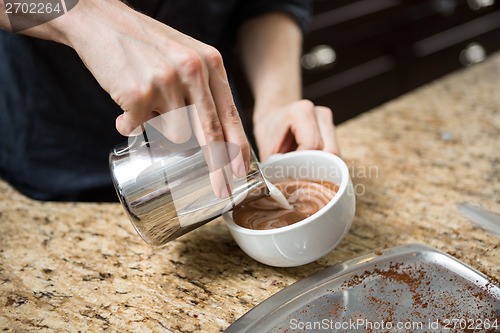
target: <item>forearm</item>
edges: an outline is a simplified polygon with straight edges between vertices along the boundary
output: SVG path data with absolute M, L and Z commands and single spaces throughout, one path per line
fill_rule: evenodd
M 243 63 L 255 98 L 254 117 L 261 112 L 265 112 L 301 99 L 301 76 L 299 64 L 302 41 L 302 34 L 298 26 L 287 14 L 273 13 L 246 22 L 239 31 L 239 39 L 243 57 Z
M 4 30 L 17 32 L 15 25 L 23 22 L 22 26 L 27 26 L 28 28 L 19 31 L 20 34 L 53 41 L 71 46 L 75 41 L 72 39 L 87 38 L 91 34 L 95 34 L 94 28 L 96 24 L 92 24 L 92 19 L 100 19 L 104 17 L 113 17 L 112 12 L 123 14 L 122 9 L 133 11 L 118 0 L 107 1 L 85 0 L 79 0 L 75 7 L 63 14 L 53 19 L 47 13 L 46 17 L 42 17 L 40 13 L 16 13 L 13 6 L 10 9 L 11 14 L 7 14 L 6 4 L 6 0 L 0 0 L 0 29 Z M 61 6 L 57 10 L 64 10 Z

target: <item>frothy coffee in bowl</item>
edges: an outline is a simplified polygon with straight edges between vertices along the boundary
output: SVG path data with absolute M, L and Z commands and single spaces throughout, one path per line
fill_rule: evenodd
M 339 188 L 337 184 L 328 181 L 312 180 L 299 180 L 291 179 L 273 183 L 284 195 L 292 209 L 283 209 L 276 201 L 269 197 L 262 198 L 244 205 L 238 206 L 233 210 L 233 218 L 235 223 L 244 228 L 260 230 L 279 228 L 290 225 L 305 219 L 318 211 L 326 205 L 335 195 Z

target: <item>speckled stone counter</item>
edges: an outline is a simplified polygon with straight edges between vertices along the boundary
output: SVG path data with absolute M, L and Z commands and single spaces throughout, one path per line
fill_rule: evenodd
M 149 248 L 137 235 L 118 204 L 43 203 L 30 200 L 18 194 L 4 183 L 0 183 L 0 329 L 6 331 L 69 331 L 164 332 L 221 331 L 254 306 L 286 286 L 327 266 L 376 250 L 408 243 L 424 243 L 451 254 L 494 279 L 500 279 L 500 238 L 477 227 L 457 213 L 457 203 L 467 201 L 500 213 L 500 54 L 496 54 L 482 64 L 465 69 L 380 107 L 340 126 L 338 132 L 344 158 L 349 165 L 357 191 L 357 213 L 349 234 L 334 251 L 314 263 L 296 268 L 272 268 L 253 261 L 237 247 L 222 221 L 214 221 L 160 249 Z

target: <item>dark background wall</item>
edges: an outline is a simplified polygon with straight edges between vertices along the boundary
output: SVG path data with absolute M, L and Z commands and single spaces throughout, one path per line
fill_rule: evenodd
M 481 61 L 491 53 L 500 49 L 500 6 L 497 0 L 314 0 L 314 16 L 310 34 L 305 38 L 303 62 L 304 96 L 322 105 L 328 105 L 334 109 L 337 124 L 391 99 L 464 66 L 468 66 Z

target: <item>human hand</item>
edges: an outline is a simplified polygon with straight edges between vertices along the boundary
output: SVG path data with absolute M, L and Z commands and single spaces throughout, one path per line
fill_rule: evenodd
M 166 115 L 169 111 L 195 104 L 198 118 L 191 126 L 200 146 L 209 147 L 206 156 L 208 167 L 223 166 L 219 173 L 227 173 L 219 175 L 210 174 L 217 179 L 231 179 L 233 173 L 240 177 L 245 176 L 248 170 L 250 150 L 229 86 L 221 55 L 215 48 L 202 43 L 128 7 L 119 1 L 107 1 L 81 0 L 73 10 L 54 21 L 63 33 L 61 41 L 74 48 L 87 67 L 102 87 L 125 112 L 116 119 L 116 128 L 123 135 L 140 135 L 142 124 L 157 115 Z M 169 117 L 163 117 L 163 126 L 182 142 L 184 132 L 180 125 L 188 123 L 187 117 Z M 241 151 L 241 158 L 229 159 L 227 153 L 211 151 L 211 147 L 221 147 L 225 145 L 212 145 L 217 142 L 228 142 L 238 145 Z M 215 194 L 225 197 L 231 189 L 224 185 Z M 229 176 L 225 166 L 230 164 Z
M 333 113 L 329 108 L 322 106 L 315 106 L 311 101 L 305 100 L 300 100 L 273 110 L 256 110 L 253 117 L 254 129 L 254 133 L 261 161 L 265 161 L 273 154 L 280 153 L 284 153 L 295 150 L 321 150 L 340 155 L 340 150 L 337 142 L 333 120 Z

